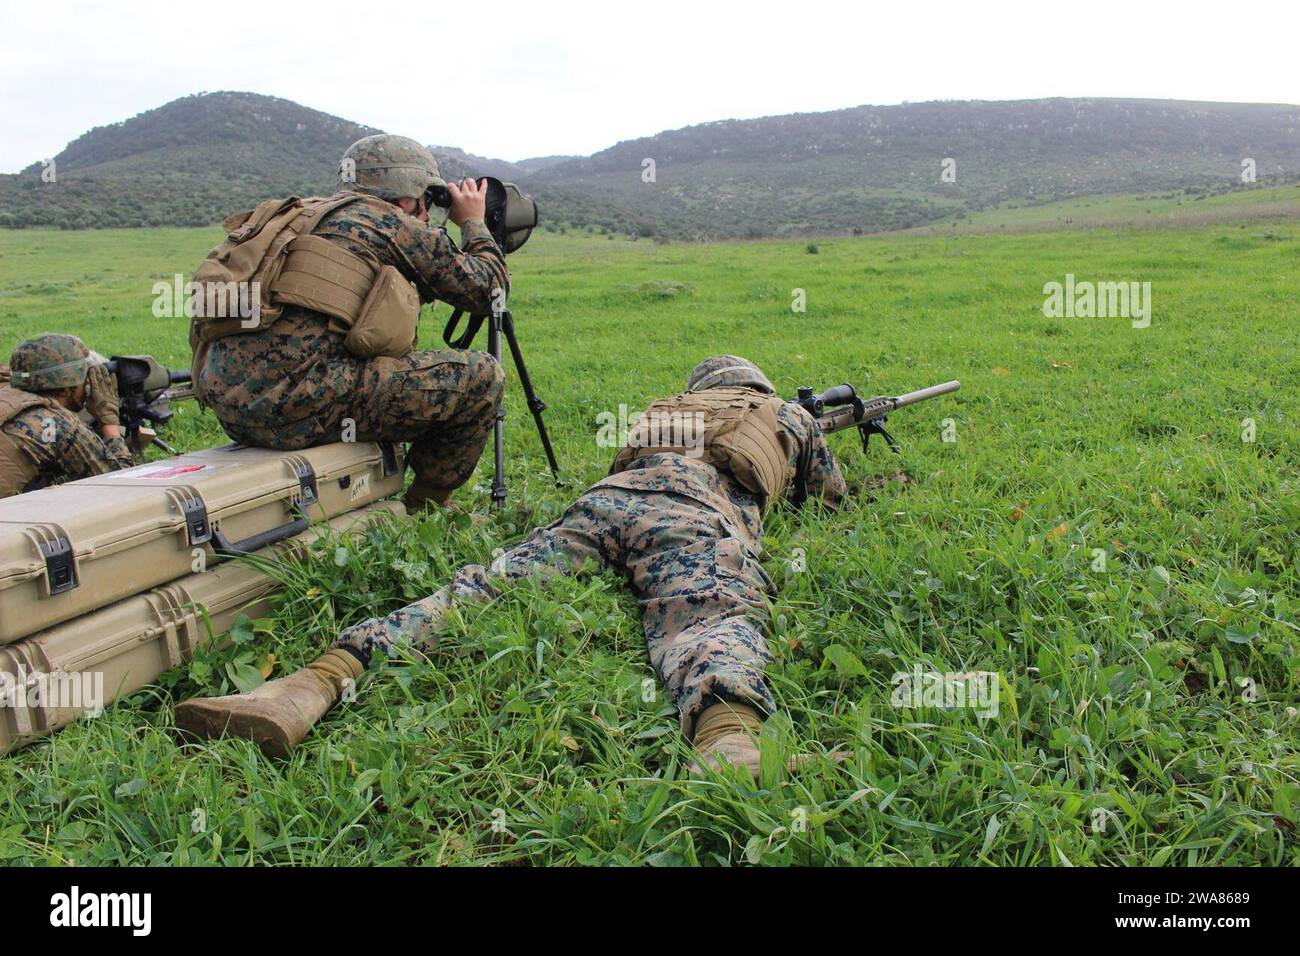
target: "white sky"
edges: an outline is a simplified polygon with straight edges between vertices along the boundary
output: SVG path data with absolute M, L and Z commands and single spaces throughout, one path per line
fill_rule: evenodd
M 555 153 L 588 154 L 625 139 L 716 119 L 937 99 L 1015 99 L 1048 96 L 1122 96 L 1300 104 L 1300 0 L 1235 3 L 992 0 L 829 3 L 538 0 L 448 4 L 258 0 L 59 2 L 0 0 L 0 172 L 11 172 L 51 155 L 90 127 L 116 122 L 189 93 L 226 89 L 265 93 L 431 143 L 510 160 Z

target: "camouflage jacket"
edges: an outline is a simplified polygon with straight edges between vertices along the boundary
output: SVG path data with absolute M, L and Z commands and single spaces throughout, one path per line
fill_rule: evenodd
M 762 556 L 762 510 L 758 497 L 744 488 L 727 472 L 699 460 L 672 453 L 656 453 L 637 459 L 627 469 L 598 481 L 594 487 L 667 492 L 689 498 L 719 513 L 732 536 L 739 538 L 756 559 Z M 828 508 L 837 509 L 848 490 L 837 462 L 813 416 L 796 403 L 786 403 L 778 413 L 779 424 L 793 437 L 790 466 L 797 470 L 803 449 L 811 447 L 810 464 L 807 472 L 806 489 L 808 499 L 815 499 Z M 789 500 L 793 488 L 786 493 Z
M 221 419 L 238 418 L 259 426 L 292 429 L 293 423 L 334 418 L 350 407 L 365 362 L 345 350 L 342 335 L 329 331 L 327 316 L 304 308 L 287 305 L 278 319 L 258 332 L 228 336 L 212 343 L 198 373 L 201 394 Z M 416 285 L 423 303 L 441 300 L 475 315 L 490 313 L 494 288 L 508 288 L 509 277 L 504 257 L 481 219 L 467 220 L 461 227 L 464 249 L 457 247 L 444 227 L 427 224 L 404 214 L 396 205 L 356 202 L 327 215 L 313 231 L 353 252 L 373 254 L 383 265 L 392 265 Z
M 0 453 L 6 460 L 0 463 L 0 498 L 38 487 L 93 476 L 133 466 L 133 457 L 123 437 L 103 440 L 75 414 L 51 402 L 24 410 L 0 427 Z

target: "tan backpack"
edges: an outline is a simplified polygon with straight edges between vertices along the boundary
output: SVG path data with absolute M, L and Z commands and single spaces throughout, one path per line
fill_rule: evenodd
M 629 433 L 627 444 L 619 451 L 610 469 L 610 475 L 625 470 L 634 460 L 655 453 L 672 453 L 699 459 L 731 473 L 744 488 L 763 497 L 768 505 L 782 497 L 795 476 L 789 461 L 793 450 L 791 437 L 779 424 L 778 413 L 785 400 L 747 388 L 720 387 L 683 393 L 654 402 Z
M 383 202 L 354 192 L 327 197 L 274 199 L 259 204 L 254 210 L 229 217 L 223 224 L 229 235 L 209 253 L 191 277 L 195 287 L 195 306 L 189 341 L 195 353 L 195 381 L 206 345 L 230 335 L 261 332 L 278 318 L 286 304 L 294 304 L 329 315 L 331 329 L 344 337 L 345 348 L 360 358 L 406 355 L 415 344 L 420 304 L 417 289 L 393 266 L 381 265 L 375 257 L 358 255 L 312 232 L 326 215 L 352 202 Z M 255 309 L 249 300 L 255 282 L 258 293 Z
M 3 430 L 4 426 L 24 412 L 35 407 L 53 408 L 55 404 L 43 396 L 0 385 L 0 498 L 22 493 L 38 475 L 38 470 L 31 458 L 18 441 Z

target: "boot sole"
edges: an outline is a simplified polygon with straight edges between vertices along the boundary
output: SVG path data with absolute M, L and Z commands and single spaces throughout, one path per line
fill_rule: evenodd
M 232 712 L 203 700 L 184 701 L 175 708 L 175 724 L 183 733 L 201 740 L 211 740 L 226 736 L 249 740 L 256 744 L 266 756 L 276 758 L 287 758 L 292 747 L 287 738 L 272 721 L 262 716 L 245 713 Z

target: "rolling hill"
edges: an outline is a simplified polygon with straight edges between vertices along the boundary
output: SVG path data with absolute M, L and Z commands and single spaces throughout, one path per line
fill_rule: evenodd
M 91 129 L 54 157 L 55 182 L 42 182 L 39 162 L 15 176 L 0 176 L 0 226 L 90 227 L 212 224 L 271 195 L 326 189 L 337 174 L 339 158 L 348 144 L 377 130 L 277 98 L 238 92 L 220 92 L 184 97 L 115 125 Z
M 1300 173 L 1300 107 L 1131 100 L 1054 99 L 1007 102 L 935 102 L 711 123 L 619 144 L 589 157 L 540 170 L 530 185 L 558 209 L 573 210 L 573 220 L 679 239 L 701 239 L 827 232 L 876 232 L 911 227 L 1008 203 L 1043 203 L 1085 195 L 1180 190 L 1202 193 L 1241 188 L 1242 159 L 1253 158 L 1259 184 L 1294 181 Z M 954 159 L 955 182 L 942 182 L 943 159 Z M 646 183 L 641 175 L 645 159 L 655 160 L 655 182 Z
M 1086 196 L 1159 192 L 1199 196 L 1251 188 L 1241 182 L 1242 160 L 1253 159 L 1259 188 L 1300 181 L 1300 106 L 1107 99 L 1051 99 L 1004 102 L 956 101 L 880 106 L 701 124 L 618 144 L 588 157 L 547 156 L 511 162 L 474 155 L 456 147 L 433 146 L 449 176 L 478 172 L 515 180 L 538 198 L 546 227 L 691 240 L 831 233 L 875 233 L 963 219 L 995 206 L 1051 203 Z M 0 226 L 88 227 L 207 224 L 274 194 L 323 192 L 331 189 L 339 157 L 350 141 L 378 130 L 273 97 L 235 91 L 188 96 L 115 125 L 90 130 L 55 157 L 56 182 L 43 182 L 39 162 L 17 175 L 0 176 Z

